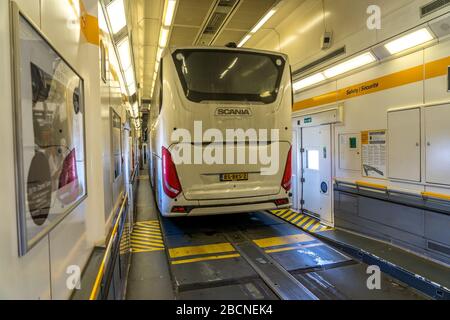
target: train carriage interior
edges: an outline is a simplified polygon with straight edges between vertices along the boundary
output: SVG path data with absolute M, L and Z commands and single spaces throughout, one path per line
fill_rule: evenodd
M 1 108 L 0 207 L 0 300 L 133 301 L 172 301 L 167 310 L 175 315 L 218 315 L 222 310 L 189 308 L 188 301 L 243 301 L 261 306 L 263 315 L 278 300 L 310 301 L 315 300 L 450 300 L 450 0 L 4 0 L 0 2 L 0 96 L 4 98 Z M 226 303 L 221 315 L 255 315 L 255 310 Z

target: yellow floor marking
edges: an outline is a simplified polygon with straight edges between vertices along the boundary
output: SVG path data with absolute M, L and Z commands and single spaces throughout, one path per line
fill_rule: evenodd
M 290 219 L 292 219 L 298 215 L 297 213 L 294 213 L 285 220 L 290 221 L 292 220 Z
M 148 238 L 143 238 L 131 236 L 131 241 L 150 241 L 159 243 L 164 244 L 163 240 L 162 239 Z
M 269 238 L 254 240 L 254 243 L 258 245 L 261 248 L 265 248 L 279 246 L 283 245 L 300 243 L 307 242 L 315 240 L 315 239 L 308 235 L 304 233 L 300 234 L 292 235 L 291 236 L 277 237 Z
M 142 239 L 152 239 L 163 240 L 163 238 L 159 235 L 148 234 L 144 235 L 140 234 L 135 234 L 135 232 L 132 236 L 131 234 L 131 238 Z
M 150 249 L 132 249 L 132 253 L 144 253 L 151 252 L 162 251 L 165 249 L 163 248 L 154 248 Z
M 197 255 L 208 254 L 213 254 L 231 252 L 236 252 L 235 248 L 229 243 L 222 243 L 216 244 L 199 246 L 181 247 L 177 248 L 169 249 L 169 254 L 171 258 L 177 258 Z
M 303 228 L 308 229 L 313 223 L 317 221 L 318 220 L 316 220 L 312 218 L 311 221 L 306 224 Z
M 164 244 L 162 243 L 153 242 L 149 241 L 138 241 L 132 240 L 131 242 L 132 246 L 138 245 L 139 246 L 141 245 L 149 247 L 155 246 L 158 247 L 164 247 Z
M 158 246 L 139 245 L 135 244 L 137 245 L 133 245 L 132 249 L 135 250 L 145 250 L 160 249 L 164 249 L 164 247 Z
M 293 212 L 289 210 L 287 212 L 280 216 L 280 217 L 284 219 L 285 218 L 291 214 Z
M 308 217 L 305 217 L 304 219 L 297 224 L 297 226 L 301 226 L 308 221 L 310 221 L 308 220 L 312 218 Z
M 321 225 L 320 222 L 318 222 L 311 228 L 311 232 L 315 232 Z
M 135 229 L 142 230 L 155 231 L 159 232 L 162 230 L 158 227 L 142 226 L 135 226 L 134 230 Z
M 322 243 L 316 243 L 316 244 L 293 246 L 281 248 L 266 250 L 264 251 L 267 253 L 275 253 L 289 251 L 297 250 L 307 248 L 315 247 L 325 245 Z
M 300 214 L 297 218 L 290 222 L 294 224 L 297 223 L 300 219 L 304 218 L 304 215 Z
M 286 212 L 291 211 L 289 209 L 287 210 L 281 210 L 275 215 L 280 216 L 281 216 L 285 214 Z
M 150 235 L 159 236 L 161 236 L 161 233 L 160 232 L 148 231 L 140 230 L 135 230 L 132 234 Z
M 173 265 L 177 265 L 190 263 L 206 261 L 218 260 L 227 259 L 237 258 L 240 257 L 240 254 L 231 254 L 227 255 L 223 255 L 213 256 L 198 258 L 182 260 L 172 261 L 171 264 Z

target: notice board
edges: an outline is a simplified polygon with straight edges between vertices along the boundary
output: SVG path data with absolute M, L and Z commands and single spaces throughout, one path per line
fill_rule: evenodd
M 362 158 L 362 176 L 367 177 L 385 179 L 387 175 L 387 130 L 373 130 L 371 131 L 363 131 L 361 134 Z

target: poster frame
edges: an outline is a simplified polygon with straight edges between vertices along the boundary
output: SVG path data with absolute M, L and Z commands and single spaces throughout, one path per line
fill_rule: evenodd
M 19 257 L 25 256 L 29 252 L 67 217 L 87 199 L 88 195 L 87 170 L 86 129 L 86 112 L 84 79 L 56 48 L 48 38 L 44 35 L 40 29 L 19 7 L 14 1 L 10 1 L 10 41 L 11 73 L 13 112 L 13 135 L 15 170 L 15 184 L 18 248 L 18 253 Z M 83 125 L 82 136 L 83 144 L 84 178 L 83 195 L 76 201 L 65 209 L 52 223 L 45 227 L 35 236 L 31 239 L 28 238 L 26 218 L 27 210 L 24 180 L 25 174 L 24 166 L 22 114 L 21 72 L 21 61 L 20 32 L 21 18 L 25 21 L 41 39 L 74 73 L 80 80 L 80 100 L 84 108 L 82 123 Z

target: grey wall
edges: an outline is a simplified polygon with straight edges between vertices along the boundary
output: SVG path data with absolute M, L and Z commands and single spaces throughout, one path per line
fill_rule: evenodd
M 335 226 L 355 231 L 362 234 L 386 241 L 425 256 L 450 264 L 450 215 L 412 207 L 405 205 L 336 190 L 335 193 Z

